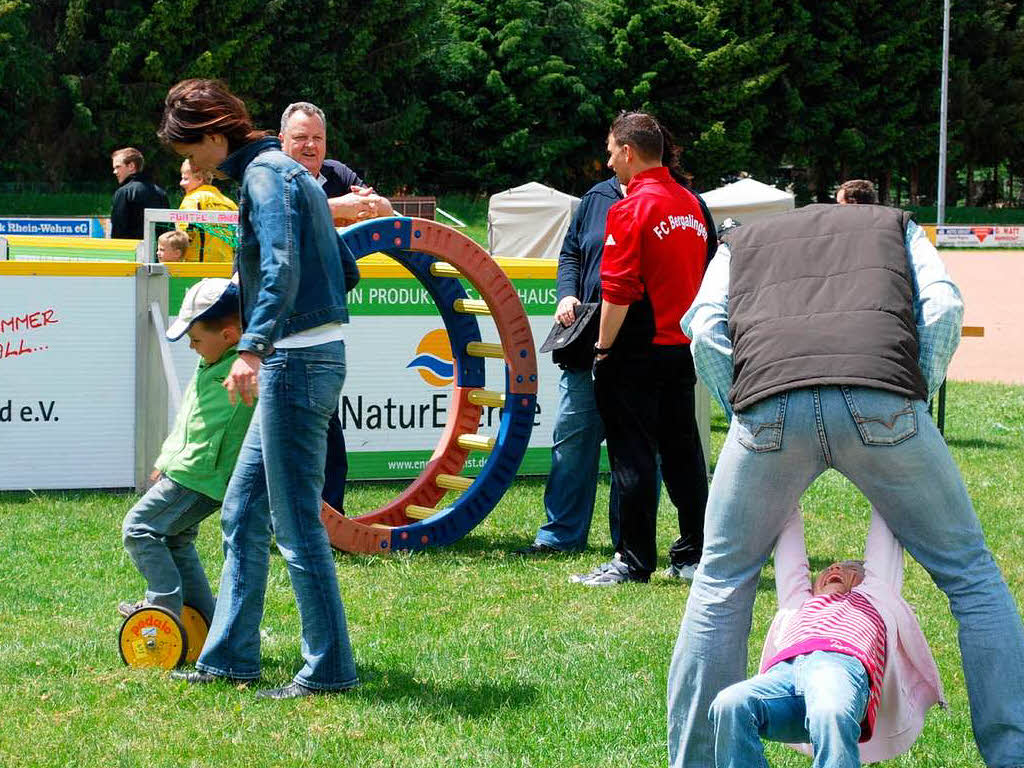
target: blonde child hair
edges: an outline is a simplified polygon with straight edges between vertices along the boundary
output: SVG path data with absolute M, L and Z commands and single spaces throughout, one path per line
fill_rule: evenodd
M 163 245 L 165 249 L 172 249 L 180 252 L 182 258 L 189 245 L 189 238 L 186 233 L 178 230 L 172 230 L 161 234 L 158 238 L 158 244 Z

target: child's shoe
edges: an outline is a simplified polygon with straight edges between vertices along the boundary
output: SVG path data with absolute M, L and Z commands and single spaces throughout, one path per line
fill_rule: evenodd
M 149 605 L 144 599 L 133 603 L 127 601 L 123 601 L 118 604 L 117 610 L 120 615 L 126 618 L 128 617 L 138 610 Z

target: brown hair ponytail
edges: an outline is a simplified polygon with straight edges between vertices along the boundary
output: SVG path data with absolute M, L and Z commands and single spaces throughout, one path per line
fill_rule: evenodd
M 221 134 L 227 138 L 230 153 L 243 145 L 266 136 L 267 132 L 255 129 L 244 102 L 233 94 L 222 81 L 207 79 L 190 79 L 182 81 L 171 87 L 166 97 L 164 112 L 157 135 L 164 143 L 198 144 L 206 135 Z

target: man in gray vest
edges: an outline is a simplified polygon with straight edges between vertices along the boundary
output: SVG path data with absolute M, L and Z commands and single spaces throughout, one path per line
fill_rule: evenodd
M 746 677 L 748 636 L 758 578 L 787 517 L 811 482 L 831 467 L 848 477 L 865 495 L 903 545 L 946 594 L 956 619 L 975 738 L 987 766 L 1024 766 L 1024 634 L 1018 608 L 992 556 L 955 463 L 927 411 L 927 400 L 939 387 L 959 339 L 963 308 L 960 295 L 924 232 L 899 210 L 878 206 L 869 182 L 844 183 L 837 196 L 838 206 L 814 205 L 737 228 L 726 236 L 681 327 L 691 337 L 696 370 L 732 419 L 712 481 L 705 522 L 705 543 L 674 652 L 668 680 L 668 753 L 673 768 L 705 768 L 716 764 L 708 708 L 718 692 Z

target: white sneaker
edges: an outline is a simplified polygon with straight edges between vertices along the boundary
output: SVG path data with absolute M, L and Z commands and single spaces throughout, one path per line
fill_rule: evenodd
M 669 578 L 684 581 L 692 581 L 698 565 L 698 563 L 684 565 L 671 565 L 664 571 L 664 575 Z

